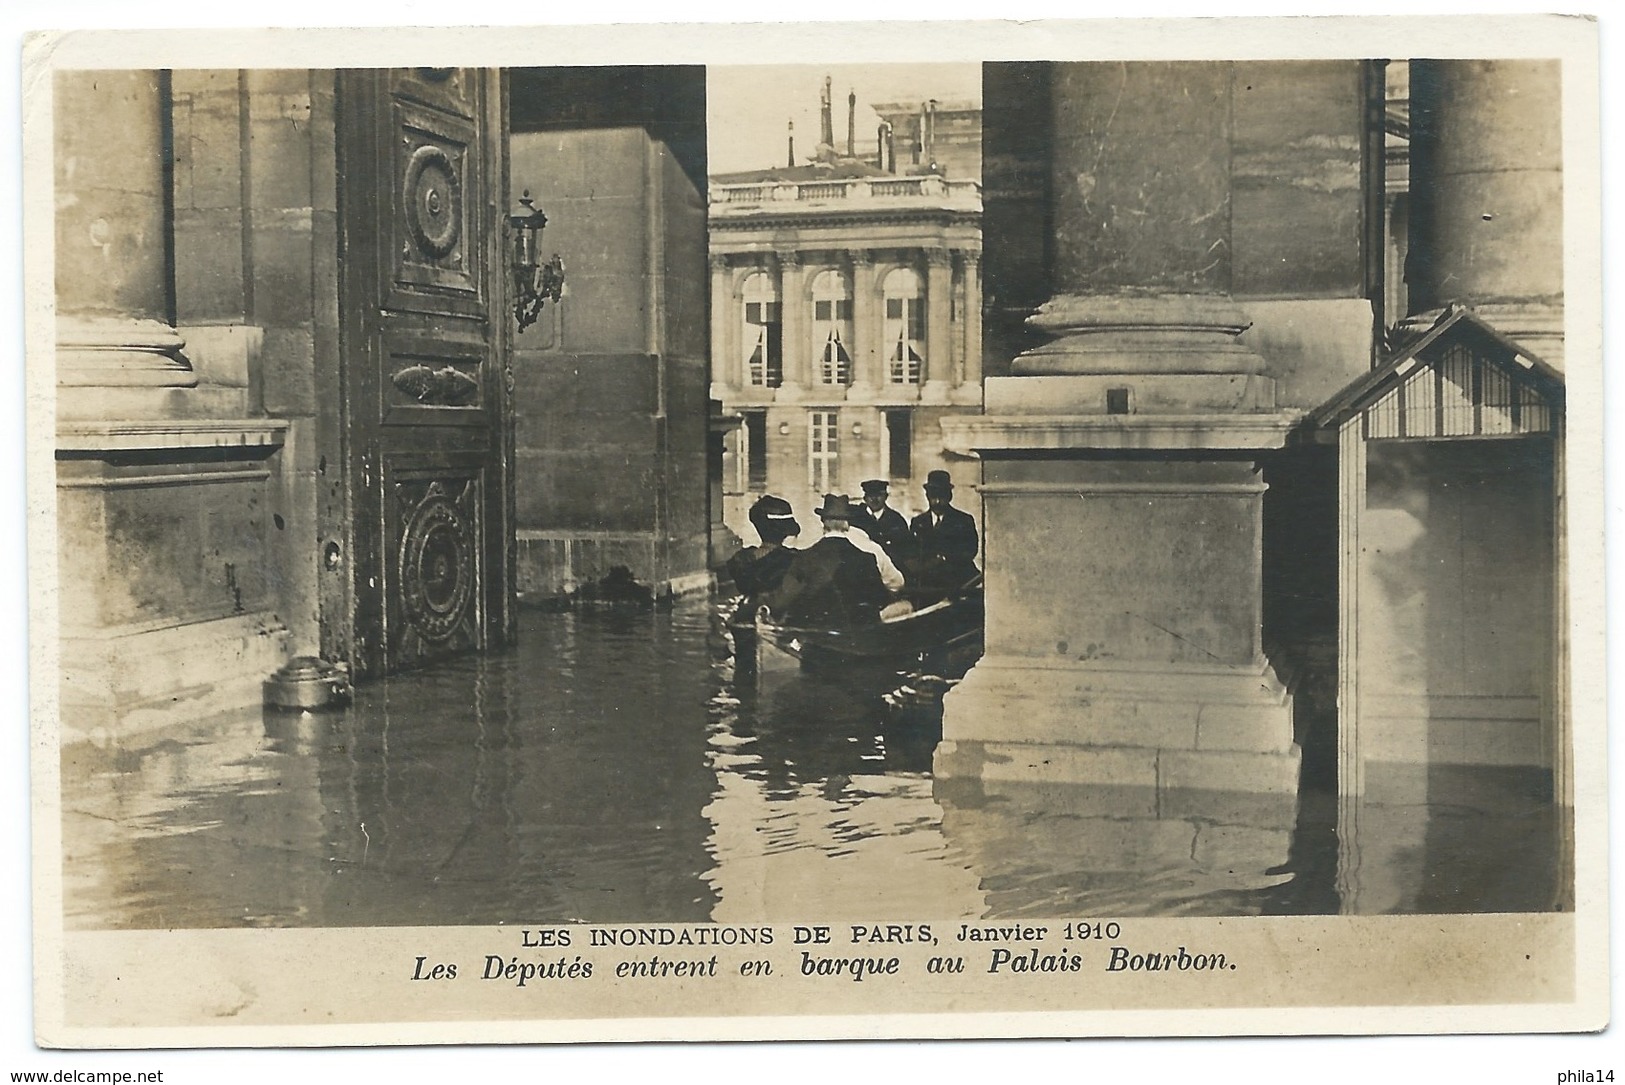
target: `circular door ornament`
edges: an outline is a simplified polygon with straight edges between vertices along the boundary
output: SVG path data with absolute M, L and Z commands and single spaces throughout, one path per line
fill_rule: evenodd
M 439 146 L 423 145 L 413 152 L 407 166 L 404 187 L 407 223 L 413 239 L 421 251 L 436 259 L 443 258 L 452 253 L 460 239 L 462 227 L 461 184 L 455 161 Z
M 398 571 L 406 617 L 425 640 L 442 641 L 450 637 L 460 624 L 472 598 L 475 580 L 473 534 L 468 521 L 444 495 L 433 491 L 409 516 L 403 530 Z

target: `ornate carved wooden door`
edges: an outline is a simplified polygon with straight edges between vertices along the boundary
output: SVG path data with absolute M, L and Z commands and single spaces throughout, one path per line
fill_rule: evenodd
M 512 638 L 512 385 L 501 237 L 506 183 L 505 90 L 501 73 L 478 70 L 408 69 L 343 72 L 338 78 L 341 349 L 345 477 L 328 512 L 348 519 L 348 620 L 324 621 L 324 652 L 350 660 L 355 677 L 385 674 L 464 651 L 498 646 Z

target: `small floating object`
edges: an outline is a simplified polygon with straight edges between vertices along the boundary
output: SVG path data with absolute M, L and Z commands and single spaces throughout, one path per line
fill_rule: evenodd
M 352 693 L 347 669 L 313 656 L 300 656 L 292 659 L 264 682 L 264 704 L 268 707 L 291 710 L 314 710 L 335 707 L 349 703 Z

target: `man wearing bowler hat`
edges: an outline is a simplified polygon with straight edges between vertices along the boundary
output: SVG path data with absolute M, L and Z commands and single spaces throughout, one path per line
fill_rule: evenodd
M 878 545 L 861 534 L 849 531 L 854 512 L 850 500 L 843 495 L 827 494 L 817 512 L 824 526 L 824 536 L 810 547 L 797 552 L 778 590 L 770 594 L 767 601 L 774 615 L 790 625 L 823 628 L 840 628 L 875 620 L 890 597 L 888 580 L 900 587 L 903 579 Z
M 887 503 L 888 483 L 880 478 L 862 482 L 863 503 L 855 507 L 852 525 L 879 544 L 890 558 L 896 561 L 901 559 L 911 540 L 911 536 L 908 524 L 901 514 Z
M 910 584 L 912 590 L 922 595 L 946 595 L 955 593 L 978 575 L 975 558 L 979 548 L 979 537 L 975 521 L 968 513 L 952 506 L 953 483 L 946 470 L 932 470 L 923 488 L 929 509 L 913 518 L 910 528 L 916 553 Z

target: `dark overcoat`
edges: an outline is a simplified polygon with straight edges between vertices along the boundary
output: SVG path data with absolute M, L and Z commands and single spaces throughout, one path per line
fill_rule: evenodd
M 941 511 L 941 523 L 933 523 L 933 515 L 929 510 L 914 517 L 910 526 L 913 543 L 912 567 L 909 572 L 909 592 L 916 595 L 949 594 L 975 578 L 978 571 L 974 561 L 979 549 L 979 536 L 974 519 L 962 510 L 949 506 Z
M 809 548 L 797 551 L 780 587 L 766 597 L 773 616 L 789 625 L 810 628 L 842 628 L 877 619 L 879 608 L 889 599 L 875 559 L 839 536 L 826 536 Z

